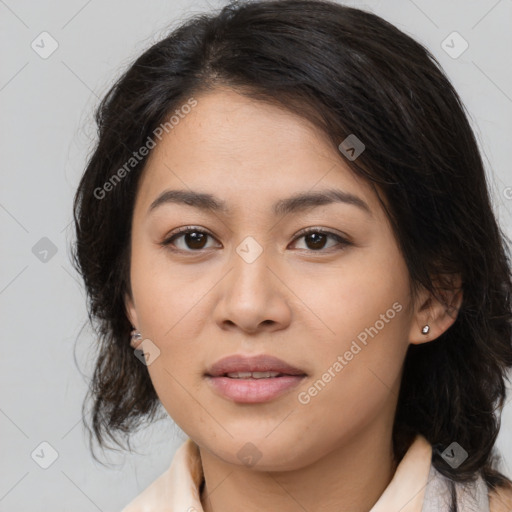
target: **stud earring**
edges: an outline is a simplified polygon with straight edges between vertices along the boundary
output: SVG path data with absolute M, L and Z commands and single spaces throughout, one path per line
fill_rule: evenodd
M 131 339 L 132 343 L 134 343 L 141 340 L 142 338 L 142 336 L 140 332 L 136 329 L 135 329 L 131 331 Z
M 430 331 L 430 327 L 428 324 L 424 326 L 421 331 L 423 335 L 427 335 Z

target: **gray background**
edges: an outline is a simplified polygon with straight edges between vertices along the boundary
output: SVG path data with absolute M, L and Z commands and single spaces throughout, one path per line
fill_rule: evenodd
M 168 418 L 135 435 L 133 445 L 139 454 L 109 453 L 105 459 L 112 466 L 105 468 L 91 458 L 81 421 L 81 407 L 91 370 L 90 349 L 94 338 L 86 323 L 85 297 L 81 283 L 71 266 L 68 249 L 73 237 L 71 208 L 73 194 L 95 139 L 92 111 L 111 84 L 141 51 L 163 36 L 167 28 L 176 26 L 186 15 L 218 7 L 223 2 L 161 0 L 57 1 L 0 0 L 1 52 L 0 84 L 2 177 L 0 195 L 0 220 L 2 239 L 0 274 L 0 307 L 2 335 L 0 429 L 1 445 L 0 511 L 112 511 L 119 510 L 167 468 L 176 449 L 186 436 Z M 512 47 L 512 0 L 448 1 L 390 0 L 344 3 L 374 11 L 430 48 L 450 77 L 467 106 L 489 171 L 495 207 L 505 231 L 512 236 L 512 176 L 509 163 L 512 103 L 512 68 L 509 55 Z M 507 404 L 498 443 L 504 458 L 503 472 L 512 477 L 512 403 Z M 440 43 L 455 30 L 470 44 L 467 50 L 456 59 L 447 54 Z M 32 41 L 42 46 L 40 34 L 47 30 L 59 45 L 56 51 L 44 60 L 31 46 Z M 30 456 L 37 447 L 40 464 L 49 461 L 51 450 L 38 445 L 47 441 L 59 455 L 49 469 L 42 469 Z M 460 41 L 451 42 L 452 52 L 461 48 Z M 50 48 L 50 39 L 45 39 L 45 51 Z M 74 359 L 75 341 L 77 364 Z

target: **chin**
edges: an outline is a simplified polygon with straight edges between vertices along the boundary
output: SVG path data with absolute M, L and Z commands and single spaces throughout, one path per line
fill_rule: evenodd
M 269 431 L 267 429 L 264 435 L 255 432 L 252 436 L 246 433 L 242 436 L 235 436 L 226 441 L 226 444 L 218 442 L 212 443 L 211 447 L 207 446 L 209 451 L 228 464 L 232 464 L 260 471 L 285 471 L 297 469 L 307 464 L 309 458 L 313 461 L 316 457 L 312 456 L 308 457 L 303 453 L 298 453 L 297 448 L 300 443 L 299 441 L 291 443 L 280 437 L 276 437 L 271 440 L 267 437 Z M 302 449 L 305 446 L 300 445 Z

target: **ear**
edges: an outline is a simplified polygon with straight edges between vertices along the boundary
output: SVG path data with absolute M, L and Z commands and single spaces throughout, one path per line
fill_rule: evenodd
M 125 301 L 124 299 L 125 304 L 126 314 L 129 321 L 136 330 L 139 324 L 135 307 L 133 299 L 129 293 L 125 293 Z M 140 343 L 140 341 L 135 344 L 133 340 L 131 340 L 130 344 L 135 350 Z
M 445 275 L 434 280 L 434 284 L 438 297 L 437 299 L 431 292 L 422 287 L 416 298 L 415 312 L 409 336 L 409 340 L 411 344 L 419 344 L 434 340 L 440 336 L 450 328 L 456 320 L 463 300 L 463 293 L 460 275 L 450 276 Z M 429 325 L 429 333 L 423 334 L 422 330 L 425 325 Z

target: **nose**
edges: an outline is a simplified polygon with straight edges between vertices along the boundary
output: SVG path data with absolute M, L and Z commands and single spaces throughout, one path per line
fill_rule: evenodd
M 291 314 L 289 299 L 290 291 L 283 282 L 283 278 L 279 276 L 278 265 L 274 264 L 265 250 L 253 261 L 245 259 L 234 250 L 230 263 L 230 270 L 225 278 L 221 282 L 219 291 L 221 296 L 216 305 L 214 317 L 220 328 L 224 330 L 239 330 L 253 334 L 259 331 L 270 332 L 286 328 L 290 324 Z

